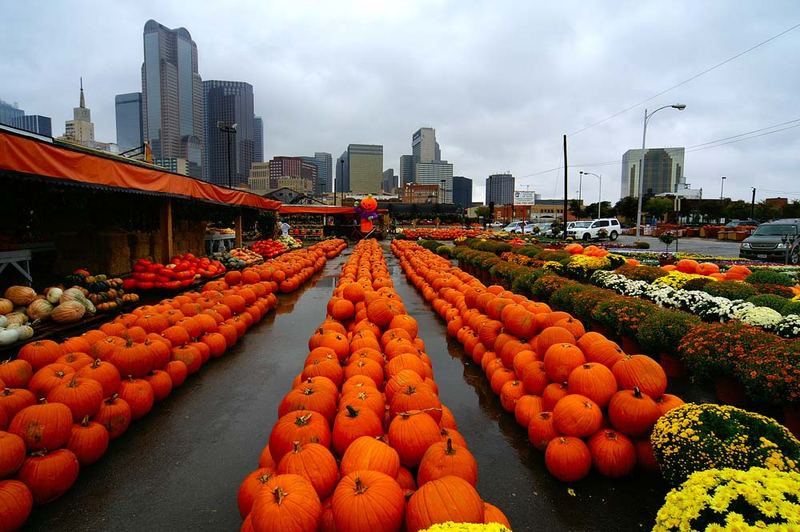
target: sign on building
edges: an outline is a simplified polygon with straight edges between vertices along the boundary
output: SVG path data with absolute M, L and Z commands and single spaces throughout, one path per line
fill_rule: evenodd
M 535 205 L 535 191 L 514 191 L 514 205 Z

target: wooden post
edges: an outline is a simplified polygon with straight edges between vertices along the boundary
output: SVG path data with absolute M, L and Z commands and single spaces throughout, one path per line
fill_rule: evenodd
M 241 210 L 239 210 L 235 222 L 235 247 L 240 248 L 243 244 L 243 232 L 242 215 Z
M 167 264 L 173 255 L 173 226 L 172 203 L 171 198 L 166 198 L 162 204 L 160 214 L 160 233 L 161 253 L 160 262 Z

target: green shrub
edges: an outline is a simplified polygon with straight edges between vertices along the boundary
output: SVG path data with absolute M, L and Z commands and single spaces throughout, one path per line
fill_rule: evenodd
M 572 255 L 566 251 L 556 250 L 542 250 L 536 257 L 537 259 L 545 261 L 554 261 L 559 262 L 565 259 L 568 259 L 572 257 Z
M 650 249 L 650 244 L 647 242 L 641 241 L 637 241 L 632 245 L 637 249 Z
M 442 245 L 435 249 L 436 253 L 441 256 L 449 259 L 452 255 L 452 247 L 446 245 Z
M 577 284 L 573 281 L 557 275 L 552 274 L 550 275 L 543 275 L 531 285 L 531 294 L 536 298 L 541 301 L 549 302 L 552 295 L 555 291 L 565 286 Z
M 590 288 L 588 285 L 578 284 L 568 285 L 558 289 L 551 294 L 550 303 L 554 310 L 559 310 L 573 314 L 573 304 L 576 296 L 580 293 Z
M 542 252 L 543 248 L 533 245 L 527 245 L 517 249 L 516 253 L 523 255 L 530 258 L 536 258 L 538 254 Z
M 592 286 L 576 294 L 572 303 L 572 315 L 585 322 L 587 322 L 592 319 L 592 314 L 596 306 L 603 301 L 617 295 L 612 291 Z
M 771 294 L 779 296 L 784 298 L 791 299 L 794 295 L 794 294 L 791 288 L 787 286 L 776 284 L 753 284 L 759 294 Z
M 800 315 L 800 300 L 792 301 L 794 300 L 788 300 L 783 306 L 780 311 L 784 316 L 792 314 Z
M 511 286 L 511 291 L 518 294 L 528 297 L 532 296 L 531 288 L 534 282 L 544 275 L 548 273 L 541 269 L 532 270 L 528 269 L 529 271 L 522 272 L 513 279 Z
M 780 312 L 786 303 L 786 298 L 777 295 L 769 294 L 761 294 L 749 297 L 746 301 L 758 306 L 767 307 Z
M 653 266 L 639 265 L 637 266 L 625 264 L 617 268 L 614 272 L 633 280 L 642 280 L 651 283 L 656 279 L 667 275 L 666 271 L 659 267 Z
M 704 287 L 708 284 L 717 281 L 713 281 L 712 278 L 706 277 L 698 277 L 700 278 L 695 278 L 688 281 L 683 285 L 683 289 L 686 290 L 703 291 Z
M 788 274 L 772 270 L 765 268 L 755 270 L 750 276 L 746 277 L 745 281 L 751 284 L 775 284 L 790 287 L 796 284 L 794 279 Z
M 635 337 L 642 321 L 661 307 L 654 304 L 637 298 L 618 296 L 600 303 L 593 309 L 592 317 L 618 336 L 626 335 Z
M 725 297 L 732 300 L 744 300 L 752 296 L 757 294 L 755 287 L 750 284 L 738 281 L 720 281 L 707 284 L 702 290 L 709 294 L 715 296 Z
M 442 243 L 434 240 L 421 240 L 417 243 L 424 248 L 434 252 L 436 251 L 436 249 L 442 245 Z
M 667 309 L 656 309 L 642 321 L 637 329 L 636 338 L 645 352 L 654 355 L 664 352 L 669 353 L 675 353 L 682 338 L 692 329 L 701 324 L 701 320 L 697 317 L 683 311 Z

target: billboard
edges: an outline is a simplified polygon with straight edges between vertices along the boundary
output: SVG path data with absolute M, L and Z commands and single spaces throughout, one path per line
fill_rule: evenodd
M 514 199 L 513 201 L 515 205 L 535 205 L 535 191 L 514 191 Z

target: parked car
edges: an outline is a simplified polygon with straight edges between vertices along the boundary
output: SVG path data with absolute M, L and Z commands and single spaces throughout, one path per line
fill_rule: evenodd
M 523 222 L 519 221 L 515 221 L 507 225 L 503 230 L 503 231 L 511 233 L 522 234 L 532 234 L 534 224 L 530 222 L 525 222 L 523 227 Z
M 504 223 L 500 221 L 495 221 L 488 224 L 488 227 L 495 228 L 502 228 L 504 225 Z
M 758 221 L 750 219 L 734 219 L 725 224 L 725 228 L 730 229 L 735 229 L 741 227 L 755 227 L 759 225 Z
M 582 221 L 572 222 L 574 225 L 570 228 L 568 223 L 567 233 L 567 237 L 587 241 L 606 237 L 613 241 L 619 236 L 621 229 L 620 222 L 615 218 L 604 218 L 590 221 Z
M 781 219 L 759 225 L 753 233 L 743 241 L 740 246 L 739 257 L 744 258 L 783 262 L 788 258 L 788 262 L 792 264 L 800 264 L 800 219 Z

